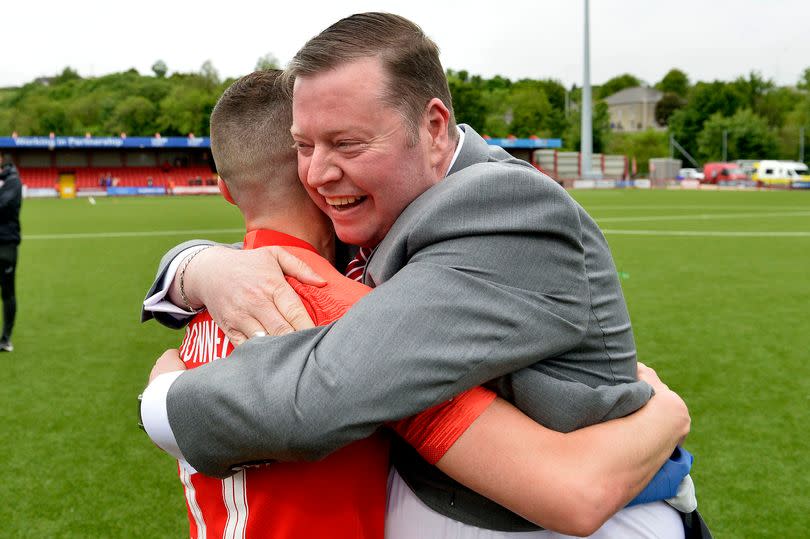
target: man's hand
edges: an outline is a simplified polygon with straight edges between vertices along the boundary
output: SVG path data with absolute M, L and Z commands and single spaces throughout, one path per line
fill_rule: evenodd
M 655 394 L 648 405 L 653 404 L 661 407 L 667 411 L 666 416 L 673 421 L 673 425 L 678 431 L 680 438 L 679 445 L 683 443 L 691 428 L 691 420 L 688 409 L 685 403 L 678 394 L 669 389 L 669 387 L 661 381 L 656 372 L 639 361 L 637 371 L 639 380 L 645 381 L 653 387 Z
M 158 376 L 170 372 L 186 370 L 185 363 L 180 358 L 178 349 L 168 349 L 158 359 L 150 372 L 149 383 L 150 383 Z
M 214 320 L 235 345 L 239 345 L 249 338 L 258 335 L 280 335 L 315 326 L 298 296 L 285 279 L 286 274 L 305 284 L 323 286 L 326 282 L 303 262 L 280 247 L 267 247 L 248 250 L 240 250 L 217 246 L 201 252 L 187 265 L 181 264 L 179 273 L 184 272 L 184 290 L 191 306 L 205 306 Z M 179 297 L 179 274 L 174 281 L 171 292 L 171 298 L 177 305 Z

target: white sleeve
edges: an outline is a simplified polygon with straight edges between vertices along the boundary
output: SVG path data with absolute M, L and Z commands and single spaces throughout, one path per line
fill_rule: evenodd
M 165 274 L 159 290 L 154 294 L 145 299 L 143 303 L 143 307 L 145 311 L 158 312 L 163 312 L 175 315 L 177 319 L 187 318 L 191 315 L 196 314 L 197 311 L 190 311 L 176 305 L 170 301 L 167 297 L 169 289 L 179 269 L 181 263 L 189 256 L 199 251 L 208 247 L 208 245 L 199 245 L 185 249 L 180 252 L 172 261 L 168 267 Z
M 179 460 L 185 460 L 173 434 L 168 420 L 167 409 L 167 395 L 171 385 L 185 371 L 175 371 L 162 374 L 154 379 L 143 392 L 141 404 L 141 419 L 145 431 L 156 445 Z

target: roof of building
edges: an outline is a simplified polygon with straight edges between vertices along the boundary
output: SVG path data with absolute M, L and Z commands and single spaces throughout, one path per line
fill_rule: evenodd
M 607 97 L 604 101 L 609 105 L 622 105 L 644 103 L 656 103 L 662 98 L 663 93 L 653 88 L 645 87 L 634 87 L 622 90 Z

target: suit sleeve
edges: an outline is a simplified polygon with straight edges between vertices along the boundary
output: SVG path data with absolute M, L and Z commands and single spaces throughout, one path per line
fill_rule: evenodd
M 145 297 L 148 298 L 154 295 L 161 289 L 172 261 L 188 248 L 205 245 L 223 245 L 207 240 L 191 240 L 180 244 L 169 250 L 162 258 L 158 266 L 156 276 Z M 145 309 L 142 301 L 141 306 L 141 322 L 145 322 L 153 318 L 161 324 L 172 329 L 181 329 L 187 325 L 194 315 L 190 314 L 187 318 L 179 318 L 164 312 L 155 312 Z
M 588 323 L 589 299 L 578 211 L 574 202 L 557 186 L 528 180 L 516 166 L 514 174 L 496 178 L 474 178 L 460 189 L 449 185 L 433 207 L 413 223 L 405 243 L 406 264 L 333 324 L 280 337 L 254 338 L 236 349 L 228 362 L 215 362 L 180 376 L 168 392 L 168 419 L 184 455 L 195 468 L 209 475 L 222 476 L 241 463 L 271 459 L 296 460 L 319 458 L 357 439 L 365 438 L 382 424 L 419 413 L 470 388 L 568 350 L 581 341 Z

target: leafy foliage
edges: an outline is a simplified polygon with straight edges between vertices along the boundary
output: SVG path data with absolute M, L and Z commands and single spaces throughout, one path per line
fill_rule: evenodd
M 648 173 L 649 159 L 669 155 L 668 134 L 664 131 L 649 129 L 639 132 L 612 133 L 608 144 L 604 151 L 610 154 L 624 154 L 631 160 L 635 157 L 638 167 L 638 173 L 643 175 Z
M 763 118 L 746 108 L 740 110 L 730 117 L 726 117 L 717 112 L 705 124 L 698 138 L 699 156 L 707 161 L 720 161 L 722 157 L 722 149 L 723 131 L 727 133 L 727 160 L 746 159 L 762 159 L 774 154 L 776 147 L 776 137 Z
M 147 136 L 159 132 L 165 135 L 207 134 L 210 111 L 224 88 L 214 67 L 207 61 L 198 73 L 175 73 L 167 77 L 168 70 L 161 60 L 153 66 L 154 76 L 143 76 L 132 70 L 94 78 L 82 78 L 69 67 L 54 78 L 32 82 L 6 93 L 0 103 L 0 133 L 6 135 L 16 131 L 21 136 L 53 133 L 79 136 L 89 133 L 96 136 L 115 136 L 123 132 L 135 136 Z
M 656 104 L 655 111 L 655 119 L 658 124 L 664 126 L 668 125 L 669 119 L 673 113 L 685 105 L 686 101 L 677 94 L 676 93 L 668 92 L 663 95 L 660 101 Z
M 674 94 L 682 98 L 686 98 L 690 87 L 689 77 L 682 71 L 676 68 L 671 70 L 654 86 L 662 92 Z
M 157 60 L 152 66 L 152 70 L 157 78 L 161 78 L 165 77 L 168 71 L 168 67 L 166 63 L 162 60 Z
M 722 154 L 722 129 L 734 129 L 734 147 L 729 149 L 730 159 L 763 151 L 762 156 L 785 159 L 798 159 L 800 130 L 810 131 L 810 67 L 801 74 L 796 87 L 778 87 L 755 71 L 731 81 L 691 82 L 686 72 L 672 68 L 655 86 L 665 94 L 656 107 L 656 121 L 668 128 L 667 133 L 626 135 L 611 132 L 605 97 L 622 90 L 644 84 L 635 75 L 624 73 L 594 87 L 593 118 L 594 151 L 637 155 L 642 171 L 647 162 L 640 157 L 660 150 L 657 156 L 667 155 L 666 138 L 669 133 L 692 155 L 706 157 Z M 69 66 L 53 77 L 38 79 L 21 87 L 0 89 L 0 134 L 43 135 L 53 132 L 62 135 L 114 136 L 124 132 L 131 136 L 208 134 L 208 116 L 221 92 L 233 81 L 223 81 L 214 65 L 207 60 L 196 73 L 170 73 L 166 63 L 158 59 L 152 67 L 153 75 L 145 76 L 134 70 L 86 79 Z M 565 149 L 578 150 L 580 142 L 581 87 L 568 88 L 554 79 L 522 79 L 516 81 L 497 75 L 488 79 L 465 71 L 446 71 L 456 119 L 491 137 L 530 136 L 561 138 Z M 278 59 L 270 52 L 257 59 L 256 69 L 278 68 Z M 762 137 L 757 146 L 748 140 L 752 137 Z M 754 121 L 743 130 L 741 119 Z
M 612 78 L 603 84 L 595 88 L 594 94 L 597 99 L 604 99 L 624 89 L 636 87 L 642 85 L 642 81 L 633 75 L 627 73 Z
M 273 54 L 268 52 L 268 53 L 260 57 L 257 61 L 255 68 L 256 71 L 264 71 L 274 69 L 278 69 L 280 65 L 277 57 Z

